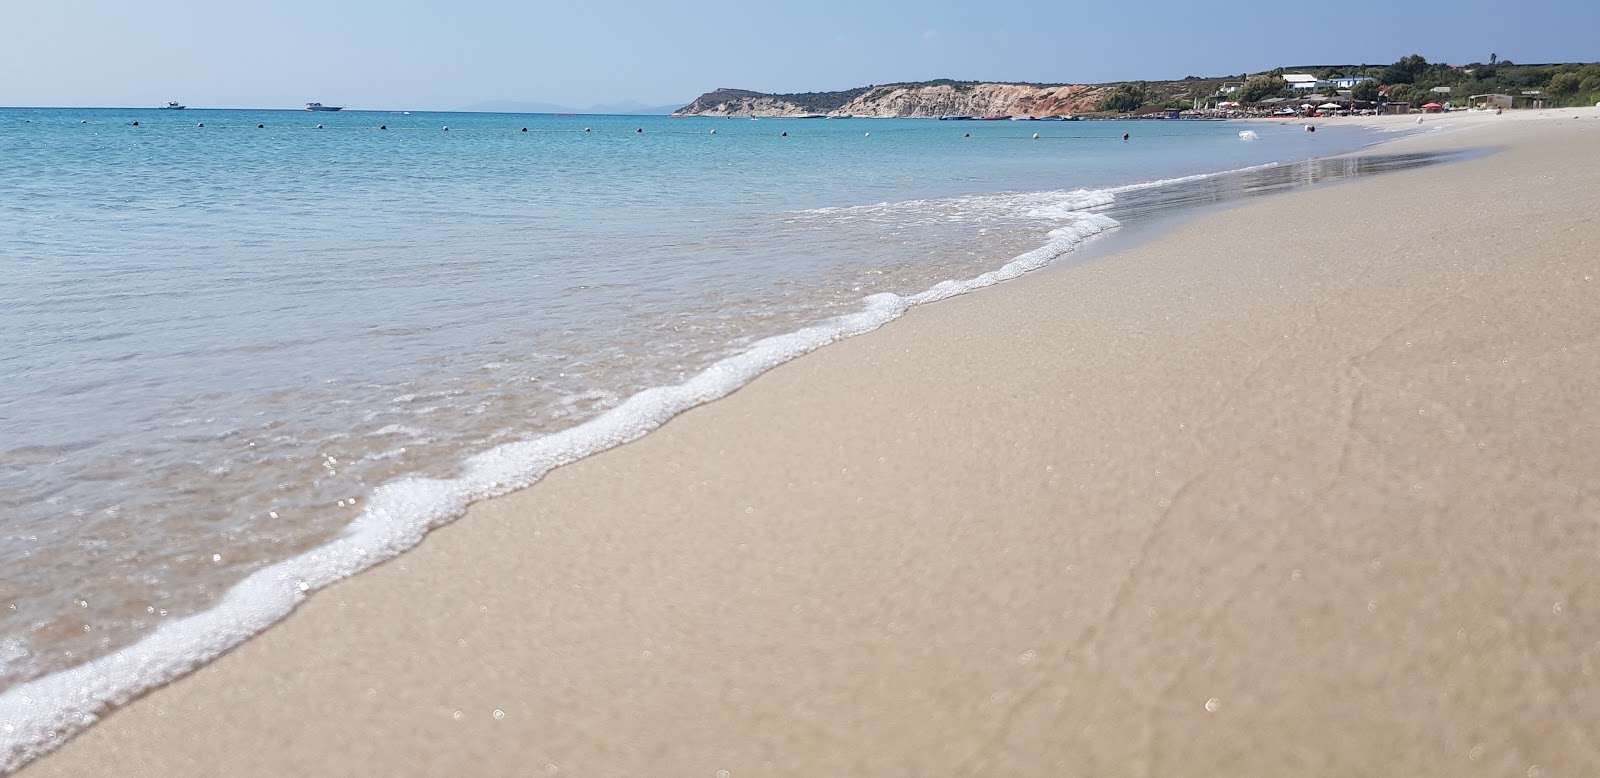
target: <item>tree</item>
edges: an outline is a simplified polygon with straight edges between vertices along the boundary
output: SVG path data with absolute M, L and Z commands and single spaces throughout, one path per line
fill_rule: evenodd
M 1238 101 L 1248 103 L 1255 103 L 1267 98 L 1281 95 L 1287 90 L 1288 84 L 1283 78 L 1274 76 L 1267 76 L 1249 79 L 1238 92 Z
M 1356 100 L 1367 102 L 1374 102 L 1378 101 L 1381 95 L 1379 84 L 1375 81 L 1370 80 L 1358 82 L 1351 87 L 1351 97 Z
M 1098 109 L 1104 111 L 1134 111 L 1144 104 L 1146 96 L 1143 88 L 1130 84 L 1120 84 L 1104 97 L 1098 105 Z
M 1402 58 L 1392 65 L 1386 67 L 1380 80 L 1388 84 L 1413 83 L 1428 70 L 1429 64 L 1425 59 L 1419 55 L 1414 54 Z
M 1559 96 L 1564 96 L 1576 93 L 1579 89 L 1583 80 L 1580 74 L 1569 72 L 1555 75 L 1550 80 L 1547 89 L 1550 93 Z

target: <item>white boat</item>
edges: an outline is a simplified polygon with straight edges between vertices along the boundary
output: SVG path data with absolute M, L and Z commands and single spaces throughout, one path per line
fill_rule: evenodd
M 319 102 L 308 102 L 305 110 L 313 112 L 330 112 L 343 110 L 344 106 L 333 106 L 325 105 Z
M 178 110 L 186 108 L 186 106 L 178 103 L 177 101 L 170 101 L 165 105 L 159 107 L 162 109 Z

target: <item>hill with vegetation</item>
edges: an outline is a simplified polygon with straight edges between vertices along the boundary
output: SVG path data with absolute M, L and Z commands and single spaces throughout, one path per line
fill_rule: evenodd
M 1286 67 L 1260 73 L 1220 77 L 1190 77 L 1168 81 L 1141 81 L 1087 84 L 992 83 L 948 80 L 872 85 L 839 91 L 777 94 L 725 88 L 706 93 L 673 115 L 730 116 L 788 116 L 812 114 L 918 118 L 996 115 L 1031 117 L 1082 115 L 1129 116 L 1187 109 L 1219 96 L 1245 103 L 1294 95 L 1282 74 L 1303 73 L 1327 80 L 1344 77 L 1370 77 L 1374 81 L 1354 87 L 1355 99 L 1419 104 L 1434 99 L 1464 102 L 1472 94 L 1498 93 L 1520 98 L 1532 91 L 1546 106 L 1589 105 L 1600 100 L 1600 63 L 1518 65 L 1491 55 L 1490 62 L 1455 66 L 1429 62 L 1415 54 L 1388 65 L 1326 65 Z M 1451 87 L 1449 95 L 1434 93 L 1434 87 Z

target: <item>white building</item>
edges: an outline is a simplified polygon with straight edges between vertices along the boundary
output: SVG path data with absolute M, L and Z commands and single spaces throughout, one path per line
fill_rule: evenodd
M 1292 89 L 1301 90 L 1310 90 L 1316 88 L 1318 80 L 1314 75 L 1306 74 L 1284 74 L 1282 77 L 1289 85 Z
M 1336 89 L 1351 89 L 1355 85 L 1362 82 L 1375 80 L 1370 77 L 1342 77 L 1327 80 L 1319 83 L 1319 86 L 1330 86 Z

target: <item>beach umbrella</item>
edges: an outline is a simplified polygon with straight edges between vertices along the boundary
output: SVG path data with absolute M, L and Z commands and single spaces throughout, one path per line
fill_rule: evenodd
M 1431 102 L 1429 103 L 1425 104 L 1421 107 L 1425 109 L 1432 108 L 1442 108 L 1442 105 L 1436 102 Z
M 1323 109 L 1337 109 L 1343 107 L 1338 104 L 1333 103 L 1329 102 L 1316 107 Z

